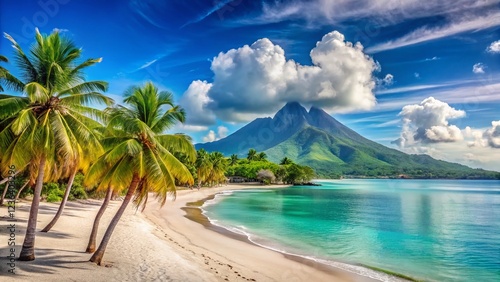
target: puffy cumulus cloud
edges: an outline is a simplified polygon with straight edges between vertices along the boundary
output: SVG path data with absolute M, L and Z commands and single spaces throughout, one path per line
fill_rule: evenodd
M 210 125 L 214 123 L 216 118 L 213 112 L 209 111 L 205 109 L 206 105 L 211 101 L 208 95 L 209 90 L 212 88 L 212 84 L 205 81 L 196 80 L 192 82 L 181 98 L 179 103 L 186 111 L 186 124 L 193 125 L 203 126 Z
M 472 68 L 473 73 L 478 74 L 484 74 L 485 72 L 485 65 L 481 63 L 477 63 L 473 65 L 473 70 Z
M 500 148 L 500 120 L 498 121 L 492 121 L 492 128 L 491 128 L 487 130 L 483 133 L 483 138 L 484 138 L 488 141 L 488 145 L 491 147 L 496 148 Z
M 472 129 L 470 127 L 466 127 L 464 135 L 469 138 L 474 139 L 466 144 L 470 147 L 487 147 L 496 148 L 496 149 L 500 148 L 500 120 L 497 121 L 492 121 L 491 123 L 492 127 L 484 130 Z
M 363 52 L 363 46 L 359 43 L 354 44 L 346 41 L 343 35 L 336 30 L 325 35 L 309 53 L 314 65 L 302 65 L 292 60 L 287 60 L 283 49 L 266 38 L 257 40 L 255 43 L 221 53 L 213 59 L 211 66 L 214 76 L 213 83 L 195 81 L 190 87 L 183 98 L 185 109 L 203 111 L 210 111 L 223 120 L 234 122 L 246 121 L 263 114 L 272 114 L 289 101 L 296 101 L 308 106 L 318 106 L 330 111 L 345 112 L 370 109 L 375 105 L 376 101 L 373 91 L 377 82 L 372 74 L 379 69 L 378 64 L 370 57 Z M 385 77 L 386 82 L 392 81 L 392 74 Z M 203 120 L 192 118 L 190 122 Z M 196 88 L 203 93 L 195 93 Z
M 487 52 L 494 53 L 500 53 L 500 40 L 499 40 L 492 42 L 489 46 L 488 45 Z
M 422 143 L 456 142 L 463 139 L 463 135 L 461 130 L 457 126 L 449 124 L 449 120 L 465 117 L 466 113 L 461 110 L 457 110 L 447 104 L 432 97 L 424 99 L 420 104 L 409 105 L 405 106 L 399 114 L 402 118 L 403 124 L 402 130 L 400 138 L 392 142 L 400 147 L 407 147 Z
M 206 136 L 203 137 L 203 142 L 212 142 L 226 137 L 228 133 L 229 129 L 223 126 L 219 126 L 217 129 L 217 133 L 213 130 L 209 130 L 209 131 Z

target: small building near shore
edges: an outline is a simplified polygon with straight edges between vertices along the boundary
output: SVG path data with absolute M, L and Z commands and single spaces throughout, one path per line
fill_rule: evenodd
M 243 183 L 248 181 L 248 179 L 244 177 L 240 176 L 229 176 L 228 178 L 230 183 Z

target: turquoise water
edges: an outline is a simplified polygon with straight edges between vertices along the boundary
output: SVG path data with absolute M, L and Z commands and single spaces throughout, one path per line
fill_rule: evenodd
M 362 264 L 385 269 L 428 281 L 500 281 L 500 181 L 442 180 L 340 180 L 336 181 L 318 181 L 324 186 L 316 187 L 294 187 L 283 189 L 247 190 L 222 194 L 203 206 L 206 215 L 216 224 L 237 232 L 244 232 L 256 243 L 285 252 L 301 255 L 328 262 L 345 262 L 351 264 Z

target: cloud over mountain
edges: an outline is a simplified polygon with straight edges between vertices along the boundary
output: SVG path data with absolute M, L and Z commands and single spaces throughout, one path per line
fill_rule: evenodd
M 420 143 L 456 142 L 463 139 L 463 135 L 461 131 L 457 126 L 449 124 L 449 120 L 465 117 L 466 113 L 461 110 L 457 110 L 446 103 L 431 97 L 425 99 L 419 104 L 410 105 L 404 106 L 400 114 L 403 122 L 403 126 L 400 138 L 392 142 L 402 148 Z
M 363 46 L 359 43 L 354 44 L 345 40 L 344 36 L 336 30 L 325 35 L 309 53 L 314 65 L 302 65 L 292 60 L 287 60 L 283 49 L 266 38 L 260 39 L 252 44 L 220 53 L 212 60 L 211 69 L 214 75 L 213 82 L 193 81 L 180 102 L 193 117 L 187 121 L 194 124 L 205 124 L 214 119 L 202 117 L 206 115 L 210 117 L 216 116 L 222 120 L 234 122 L 248 121 L 258 115 L 273 113 L 287 101 L 296 101 L 309 106 L 320 106 L 330 111 L 345 112 L 370 109 L 375 105 L 376 101 L 373 91 L 376 85 L 376 80 L 373 76 L 373 72 L 380 69 L 378 64 L 370 57 L 363 52 Z

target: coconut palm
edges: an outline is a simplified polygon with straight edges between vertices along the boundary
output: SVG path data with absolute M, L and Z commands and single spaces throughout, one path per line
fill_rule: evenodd
M 103 153 L 102 147 L 88 146 L 82 147 L 80 143 L 76 143 L 75 146 L 74 156 L 68 160 L 70 162 L 64 165 L 59 164 L 58 166 L 67 168 L 67 173 L 69 173 L 69 176 L 63 198 L 56 213 L 53 218 L 47 226 L 42 229 L 41 232 L 48 232 L 55 225 L 62 214 L 69 197 L 71 190 L 76 174 L 81 170 L 84 174 L 89 166 L 92 161 L 93 161 Z M 97 131 L 95 134 L 100 137 Z
M 247 159 L 250 161 L 256 160 L 257 155 L 257 151 L 254 149 L 249 149 L 247 156 Z
M 232 166 L 237 164 L 239 159 L 237 155 L 236 154 L 232 154 L 229 159 L 229 165 Z
M 113 188 L 110 186 L 107 190 L 106 195 L 100 208 L 94 220 L 93 227 L 91 233 L 89 237 L 89 241 L 86 250 L 87 253 L 92 253 L 95 251 L 96 243 L 96 239 L 98 228 L 100 221 L 101 218 L 107 208 L 108 205 L 110 200 L 113 193 Z
M 8 71 L 4 68 L 1 65 L 0 68 L 0 77 L 5 77 L 7 75 Z M 0 62 L 8 62 L 8 60 L 5 56 L 1 55 L 0 56 Z M 2 87 L 0 83 L 0 91 L 4 91 L 3 87 Z
M 260 153 L 256 155 L 256 160 L 261 161 L 265 161 L 267 158 L 267 154 L 264 152 L 260 152 Z
M 210 159 L 210 154 L 203 149 L 201 149 L 197 151 L 197 155 L 195 164 L 198 180 L 198 187 L 201 187 L 202 184 L 208 182 L 210 177 L 210 174 L 212 170 L 212 163 Z
M 223 154 L 220 152 L 213 152 L 209 154 L 209 159 L 211 163 L 211 167 L 212 167 L 210 172 L 209 181 L 214 184 L 219 184 L 224 182 L 226 178 L 225 173 L 227 165 L 227 161 Z
M 170 135 L 162 133 L 179 121 L 184 122 L 185 114 L 182 108 L 174 105 L 172 95 L 167 92 L 161 92 L 149 81 L 142 87 L 132 87 L 125 92 L 125 102 L 128 107 L 120 106 L 106 109 L 110 116 L 108 126 L 113 132 L 112 137 L 106 137 L 102 141 L 105 148 L 109 148 L 90 168 L 85 179 L 85 183 L 94 183 L 100 180 L 99 189 L 105 189 L 110 186 L 120 187 L 128 183 L 126 195 L 121 205 L 109 225 L 98 248 L 90 260 L 100 265 L 106 248 L 113 232 L 129 203 L 135 195 L 134 205 L 144 208 L 147 201 L 148 192 L 154 192 L 161 205 L 165 203 L 168 194 L 175 196 L 175 182 L 177 178 L 180 182 L 193 184 L 193 179 L 189 171 L 171 152 L 178 151 L 187 154 L 193 161 L 196 153 L 189 137 L 181 134 Z
M 284 157 L 282 160 L 281 158 L 280 165 L 288 165 L 293 163 L 293 161 L 287 157 Z
M 26 54 L 15 40 L 8 34 L 4 35 L 13 45 L 18 69 L 21 76 L 17 78 L 8 73 L 1 76 L 0 82 L 5 86 L 17 91 L 22 91 L 23 96 L 0 95 L 0 120 L 2 124 L 0 135 L 0 148 L 3 153 L 1 162 L 4 173 L 8 165 L 14 165 L 18 171 L 24 169 L 29 165 L 34 165 L 36 178 L 26 233 L 19 260 L 34 260 L 35 231 L 42 184 L 56 174 L 60 176 L 67 174 L 65 166 L 58 169 L 57 164 L 66 164 L 75 159 L 79 147 L 100 148 L 99 140 L 92 129 L 99 125 L 93 118 L 101 116 L 101 112 L 89 106 L 90 103 L 112 104 L 112 100 L 99 92 L 107 90 L 107 83 L 100 81 L 85 82 L 83 76 L 84 69 L 101 61 L 101 59 L 88 59 L 78 65 L 76 61 L 80 58 L 82 50 L 76 47 L 72 41 L 59 35 L 57 31 L 49 35 L 42 35 L 37 28 L 35 37 L 36 41 L 30 48 L 30 52 Z M 56 170 L 53 174 L 46 173 Z

